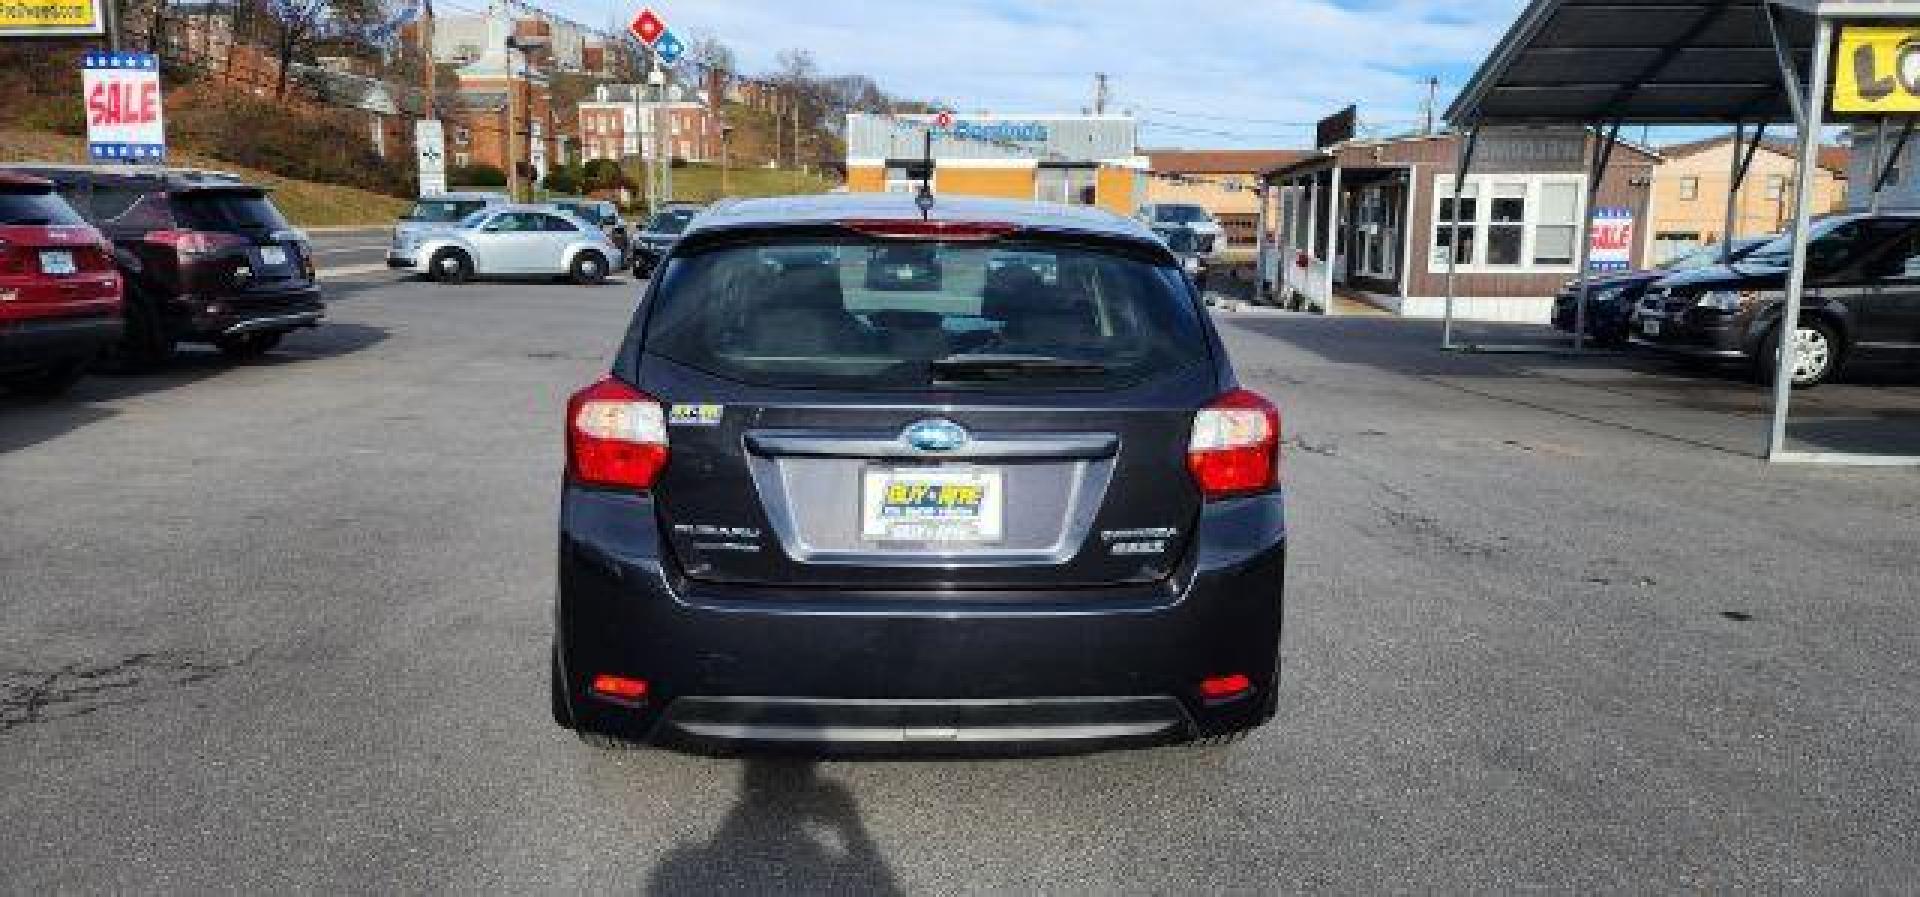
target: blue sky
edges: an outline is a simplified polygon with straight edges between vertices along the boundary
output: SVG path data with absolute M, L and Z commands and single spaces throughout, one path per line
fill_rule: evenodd
M 1363 127 L 1405 131 L 1417 120 L 1429 76 L 1441 78 L 1440 105 L 1444 105 L 1518 13 L 1523 0 L 1373 0 L 1364 3 L 1317 0 L 1027 0 L 912 0 L 881 3 L 856 0 L 659 0 L 654 5 L 683 36 L 708 32 L 732 46 L 749 74 L 770 71 L 781 49 L 809 48 L 826 73 L 867 73 L 896 96 L 943 100 L 961 110 L 1012 113 L 1076 112 L 1091 102 L 1095 71 L 1109 74 L 1112 108 L 1133 111 L 1143 122 L 1141 142 L 1148 147 L 1293 147 L 1312 143 L 1311 122 L 1351 102 L 1359 104 Z M 627 20 L 639 7 L 588 0 L 540 0 L 540 5 L 593 26 Z

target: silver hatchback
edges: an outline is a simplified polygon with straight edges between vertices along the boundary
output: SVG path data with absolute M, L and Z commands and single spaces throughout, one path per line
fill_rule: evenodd
M 454 225 L 420 232 L 392 253 L 404 263 L 397 266 L 411 268 L 443 282 L 458 283 L 477 277 L 565 276 L 580 284 L 597 284 L 624 263 L 624 254 L 599 227 L 585 222 L 574 215 L 548 206 L 508 205 L 479 210 Z

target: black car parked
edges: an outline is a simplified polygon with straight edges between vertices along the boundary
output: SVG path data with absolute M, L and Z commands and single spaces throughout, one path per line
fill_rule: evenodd
M 708 211 L 676 242 L 645 296 L 609 375 L 569 402 L 553 679 L 553 717 L 595 746 L 767 744 L 847 750 L 1061 750 L 1234 737 L 1275 714 L 1286 536 L 1279 472 L 1279 412 L 1266 400 L 1239 387 L 1217 335 L 1170 252 L 1144 225 L 1090 209 L 943 197 L 927 221 L 906 196 L 747 200 Z
M 1727 258 L 1723 256 L 1724 244 L 1715 243 L 1703 246 L 1651 269 L 1596 276 L 1589 280 L 1586 322 L 1587 336 L 1599 346 L 1620 346 L 1628 342 L 1638 304 L 1647 288 L 1661 279 L 1676 273 L 1723 263 Z M 1581 280 L 1570 281 L 1556 296 L 1551 324 L 1557 329 L 1570 334 L 1575 330 Z M 1736 261 L 1773 238 L 1766 236 L 1733 240 L 1730 252 L 1730 259 Z
M 1818 220 L 1810 229 L 1806 288 L 1795 346 L 1794 386 L 1813 386 L 1834 376 L 1850 361 L 1920 361 L 1920 212 L 1839 215 Z M 1714 266 L 1669 276 L 1648 289 L 1640 307 L 1633 343 L 1672 354 L 1742 363 L 1763 383 L 1774 376 L 1791 241 L 1783 235 L 1758 248 L 1733 266 Z
M 630 253 L 632 272 L 639 277 L 649 277 L 670 248 L 704 207 L 698 204 L 672 203 L 663 206 L 652 216 L 644 229 L 634 236 Z
M 289 226 L 263 189 L 222 173 L 185 169 L 121 166 L 9 166 L 55 182 L 60 193 L 114 245 L 115 260 L 125 279 L 126 333 L 119 352 L 133 363 L 153 363 L 169 357 L 179 342 L 209 342 L 233 358 L 255 357 L 273 349 L 289 331 L 316 326 L 325 315 L 311 250 L 305 236 Z

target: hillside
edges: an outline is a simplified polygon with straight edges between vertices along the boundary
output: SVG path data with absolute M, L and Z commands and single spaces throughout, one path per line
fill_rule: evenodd
M 752 197 L 823 193 L 840 184 L 839 179 L 785 169 L 749 168 L 735 167 L 726 173 L 727 191 L 725 195 L 735 197 Z M 722 197 L 722 171 L 718 165 L 689 164 L 674 169 L 672 182 L 674 199 L 678 201 L 711 202 Z M 637 166 L 627 166 L 637 183 L 644 184 L 644 176 Z
M 309 227 L 337 225 L 390 224 L 412 205 L 408 200 L 359 189 L 297 180 L 231 164 L 194 152 L 177 152 L 168 160 L 172 164 L 232 172 L 254 183 L 273 188 L 275 203 L 294 225 Z M 0 162 L 43 162 L 74 163 L 87 161 L 85 139 L 44 132 L 0 128 Z

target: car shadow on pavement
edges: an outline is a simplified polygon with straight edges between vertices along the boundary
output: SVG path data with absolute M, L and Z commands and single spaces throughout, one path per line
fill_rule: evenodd
M 1692 364 L 1640 351 L 1505 353 L 1450 352 L 1439 348 L 1440 325 L 1431 321 L 1297 316 L 1228 317 L 1220 317 L 1233 329 L 1278 341 L 1333 365 L 1359 365 L 1471 395 L 1576 420 L 1743 456 L 1755 454 L 1772 411 L 1772 389 L 1749 380 L 1738 367 Z M 1920 451 L 1920 392 L 1911 388 L 1920 378 L 1913 366 L 1851 365 L 1838 381 L 1814 389 L 1794 391 L 1791 428 L 1807 443 L 1834 448 Z M 1339 371 L 1264 364 L 1256 356 L 1242 359 L 1241 374 L 1287 385 L 1323 385 Z M 1547 344 L 1542 327 L 1478 324 L 1474 333 L 1505 345 Z
M 850 893 L 888 895 L 903 893 L 865 827 L 850 789 L 819 776 L 815 760 L 785 757 L 765 757 L 745 760 L 738 799 L 714 835 L 706 843 L 677 846 L 653 870 L 648 888 L 649 894 L 666 895 L 717 893 Z
M 354 323 L 325 323 L 317 330 L 296 333 L 279 349 L 255 360 L 236 362 L 207 347 L 186 347 L 168 361 L 139 371 L 95 371 L 82 380 L 67 394 L 53 399 L 34 399 L 0 391 L 0 454 L 53 439 L 65 433 L 114 416 L 118 411 L 105 403 L 138 396 L 169 391 L 211 380 L 235 369 L 292 366 L 360 351 L 388 338 L 386 329 Z

